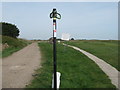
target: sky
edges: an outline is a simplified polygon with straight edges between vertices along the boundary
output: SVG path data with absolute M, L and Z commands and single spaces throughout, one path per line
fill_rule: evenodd
M 52 37 L 53 28 L 52 19 L 50 19 L 49 15 L 54 7 L 55 8 L 56 8 L 59 14 L 60 13 L 62 17 L 60 20 L 57 20 L 57 38 L 61 38 L 62 34 L 63 33 L 67 33 L 71 35 L 70 38 L 81 39 L 98 39 L 102 40 L 104 39 L 106 40 L 111 39 L 115 40 L 118 39 L 118 3 L 116 2 L 2 2 L 2 21 L 14 24 L 17 26 L 20 31 L 20 35 L 19 38 L 24 38 L 29 40 L 34 39 L 39 39 L 46 40 Z

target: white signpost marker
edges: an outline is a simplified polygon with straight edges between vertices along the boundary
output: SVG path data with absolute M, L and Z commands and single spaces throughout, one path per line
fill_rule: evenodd
M 60 79 L 61 73 L 59 72 L 57 72 L 57 89 L 59 89 L 60 85 Z M 52 84 L 52 88 L 54 88 L 54 73 L 53 75 Z

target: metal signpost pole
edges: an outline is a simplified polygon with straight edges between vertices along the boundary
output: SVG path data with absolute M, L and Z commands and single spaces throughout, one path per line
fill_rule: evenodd
M 57 90 L 57 77 L 56 73 L 57 69 L 56 71 L 57 67 L 56 61 L 57 63 L 56 58 L 56 18 L 53 18 L 53 54 L 54 66 L 54 89 Z
M 50 12 L 50 18 L 53 18 L 53 60 L 54 64 L 53 62 L 54 66 L 54 90 L 57 90 L 57 76 L 56 72 L 57 70 L 57 66 L 56 53 L 56 30 L 57 32 L 56 28 L 57 30 L 56 25 L 56 19 L 60 19 L 61 17 L 61 16 L 58 12 L 57 14 L 57 10 L 54 8 L 52 12 L 51 14 Z M 59 14 L 59 18 L 58 16 Z

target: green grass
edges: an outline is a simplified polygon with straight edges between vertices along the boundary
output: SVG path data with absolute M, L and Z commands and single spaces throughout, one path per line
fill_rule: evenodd
M 11 48 L 6 48 L 6 49 L 2 51 L 2 57 L 6 57 L 21 49 L 23 48 L 21 47 L 14 48 L 16 47 L 14 47 L 9 47 Z
M 120 68 L 118 68 L 118 41 L 116 40 L 117 41 L 113 40 L 86 40 L 82 41 L 83 40 L 79 41 L 70 41 L 65 43 L 76 46 L 84 50 L 93 54 L 102 59 L 113 66 L 120 71 Z
M 13 53 L 21 49 L 28 45 L 30 42 L 27 41 L 27 40 L 23 40 L 23 39 L 17 39 L 17 38 L 15 39 L 15 38 L 12 38 L 7 36 L 2 36 L 0 38 L 2 40 L 2 44 L 4 44 L 7 43 L 10 46 L 2 51 L 0 52 L 1 55 L 0 55 L 0 57 L 6 57 L 12 54 Z M 1 38 L 2 38 L 2 39 Z
M 110 80 L 108 78 L 96 64 L 80 52 L 68 47 L 64 47 L 63 45 L 58 44 L 57 47 L 57 71 L 61 73 L 61 83 L 60 88 L 114 88 L 116 87 L 112 85 Z M 38 76 L 33 79 L 30 85 L 27 86 L 27 88 L 51 88 L 53 67 L 53 59 L 52 45 L 48 43 L 39 43 L 40 49 L 42 53 L 42 68 L 38 69 L 36 73 L 38 73 Z
M 41 64 L 42 62 L 42 68 L 41 68 L 36 71 L 38 74 L 38 75 L 32 82 L 28 87 L 29 88 L 51 88 L 51 85 L 52 81 L 51 83 L 52 79 L 52 71 L 53 67 L 52 60 L 52 45 L 50 45 L 47 43 L 39 43 L 40 49 L 41 52 L 42 50 L 41 55 L 42 53 L 42 59 L 41 57 L 42 61 Z

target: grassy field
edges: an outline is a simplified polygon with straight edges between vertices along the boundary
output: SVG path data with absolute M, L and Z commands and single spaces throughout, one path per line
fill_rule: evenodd
M 30 43 L 30 42 L 27 41 L 22 39 L 17 39 L 6 36 L 2 36 L 1 38 L 0 36 L 0 40 L 2 37 L 2 44 L 3 44 L 7 43 L 9 46 L 9 47 L 0 52 L 1 55 L 2 53 L 1 57 L 6 57 L 17 51 L 21 49 Z
M 104 60 L 108 63 L 110 64 L 120 71 L 120 68 L 118 66 L 118 41 L 112 40 L 103 40 L 105 41 L 101 40 L 86 40 L 82 41 L 83 40 L 79 41 L 70 41 L 65 43 L 76 46 L 82 49 L 91 53 Z
M 110 80 L 108 78 L 95 63 L 88 58 L 80 52 L 68 47 L 64 47 L 63 45 L 59 44 L 57 46 L 57 71 L 61 73 L 62 74 L 61 79 L 61 83 L 60 88 L 114 88 L 116 87 L 112 85 Z M 32 80 L 31 84 L 26 87 L 29 88 L 51 88 L 52 81 L 53 65 L 53 59 L 52 45 L 48 43 L 39 43 L 40 49 L 42 52 L 42 68 L 38 69 L 36 72 L 38 75 L 34 78 L 36 79 Z

